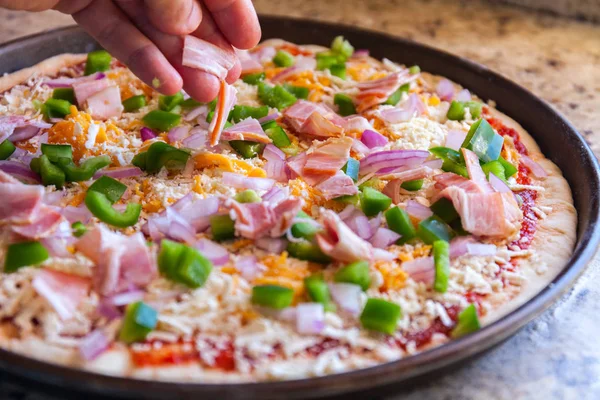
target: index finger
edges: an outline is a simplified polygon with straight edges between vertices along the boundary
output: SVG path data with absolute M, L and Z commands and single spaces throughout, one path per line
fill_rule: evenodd
M 229 43 L 240 49 L 248 49 L 257 45 L 261 36 L 261 31 L 260 26 L 256 12 L 250 0 L 204 0 L 204 4 L 211 14 L 219 29 L 223 34 Z

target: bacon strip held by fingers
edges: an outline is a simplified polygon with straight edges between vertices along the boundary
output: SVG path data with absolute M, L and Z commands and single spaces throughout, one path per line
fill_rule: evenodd
M 237 58 L 233 48 L 225 49 L 195 37 L 189 35 L 185 37 L 184 44 L 182 65 L 197 69 L 216 76 L 220 80 L 224 80 L 227 76 L 228 72 L 235 64 Z
M 209 127 L 210 135 L 210 143 L 212 147 L 218 144 L 220 137 L 226 123 L 229 113 L 237 101 L 237 91 L 233 86 L 229 85 L 223 80 L 220 83 L 220 89 L 214 116 Z

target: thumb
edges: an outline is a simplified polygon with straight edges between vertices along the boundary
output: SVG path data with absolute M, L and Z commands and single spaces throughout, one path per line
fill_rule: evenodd
M 148 16 L 153 25 L 159 30 L 165 33 L 175 35 L 184 35 L 189 34 L 196 30 L 200 24 L 202 19 L 202 13 L 201 8 L 196 0 L 144 0 Z

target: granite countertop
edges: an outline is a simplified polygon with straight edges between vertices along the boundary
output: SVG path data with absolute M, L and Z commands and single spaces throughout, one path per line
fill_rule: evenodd
M 600 153 L 600 26 L 545 14 L 541 14 L 508 6 L 490 4 L 477 1 L 427 0 L 288 0 L 280 2 L 269 0 L 254 0 L 258 11 L 267 14 L 294 16 L 349 24 L 382 31 L 431 45 L 482 63 L 519 83 L 549 102 L 572 122 L 585 137 L 596 154 Z M 513 337 L 484 356 L 433 381 L 428 385 L 386 400 L 412 399 L 485 400 L 525 399 L 561 400 L 566 399 L 591 400 L 600 398 L 600 338 L 597 320 L 600 310 L 600 257 L 597 256 L 573 288 L 556 304 Z M 0 10 L 0 42 L 72 23 L 70 17 L 51 12 L 32 14 Z M 27 395 L 0 383 L 0 397 L 7 398 L 17 392 L 14 398 L 30 400 L 43 398 L 33 395 Z

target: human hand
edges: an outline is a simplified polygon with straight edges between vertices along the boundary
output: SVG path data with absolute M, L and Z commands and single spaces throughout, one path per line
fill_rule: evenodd
M 250 0 L 32 0 L 27 2 L 18 0 L 0 0 L 0 7 L 31 11 L 54 9 L 70 15 L 108 51 L 131 69 L 141 79 L 151 86 L 156 78 L 161 84 L 155 88 L 165 95 L 173 95 L 183 88 L 189 95 L 199 101 L 206 102 L 215 98 L 219 90 L 219 82 L 215 76 L 182 65 L 183 36 L 190 34 L 224 48 L 232 45 L 243 50 L 257 45 L 261 34 L 257 16 Z M 239 76 L 241 68 L 238 61 L 227 76 L 227 81 L 232 84 Z

